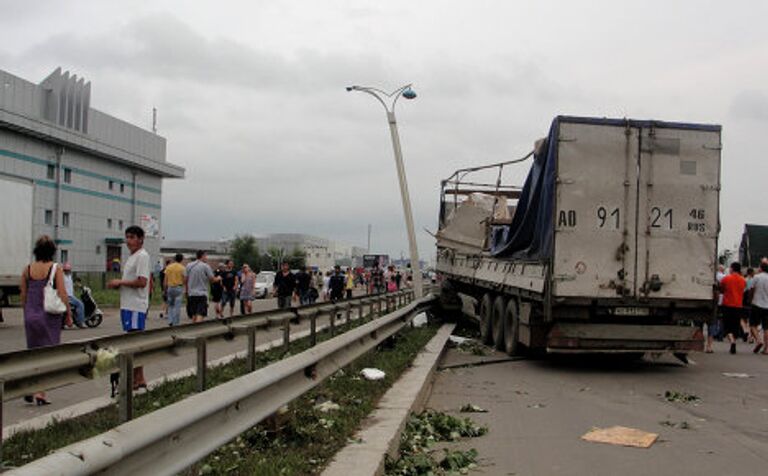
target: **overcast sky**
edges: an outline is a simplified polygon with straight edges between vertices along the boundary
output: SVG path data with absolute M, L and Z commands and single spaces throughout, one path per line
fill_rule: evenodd
M 365 247 L 368 222 L 373 225 L 372 251 L 398 255 L 408 249 L 390 140 L 383 108 L 366 95 L 347 93 L 343 87 L 355 83 L 391 89 L 412 81 L 419 98 L 399 103 L 397 113 L 422 257 L 432 255 L 435 243 L 423 229 L 436 229 L 439 182 L 457 168 L 517 158 L 528 152 L 558 114 L 642 118 L 723 124 L 721 242 L 729 247 L 738 240 L 744 222 L 768 223 L 765 211 L 766 155 L 762 141 L 768 131 L 768 1 L 668 1 L 626 2 L 614 1 L 301 1 L 193 2 L 155 0 L 142 2 L 0 0 L 0 68 L 37 83 L 59 66 L 92 81 L 92 107 L 149 129 L 152 107 L 159 108 L 158 132 L 168 139 L 168 161 L 186 167 L 186 179 L 164 181 L 162 234 L 173 239 L 213 239 L 241 233 L 305 232 Z

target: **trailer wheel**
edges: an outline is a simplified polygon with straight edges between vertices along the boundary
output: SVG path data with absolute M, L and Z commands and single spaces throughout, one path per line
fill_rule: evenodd
M 496 296 L 494 303 L 492 317 L 492 335 L 494 343 L 494 347 L 498 350 L 505 350 L 505 312 L 506 304 L 504 296 Z
M 519 354 L 521 350 L 519 340 L 519 310 L 517 297 L 509 298 L 504 315 L 504 351 L 509 355 L 513 356 Z
M 482 343 L 488 345 L 492 345 L 492 329 L 491 331 L 492 324 L 493 300 L 490 293 L 486 293 L 481 300 L 479 316 L 480 320 L 479 324 L 480 328 L 480 335 Z

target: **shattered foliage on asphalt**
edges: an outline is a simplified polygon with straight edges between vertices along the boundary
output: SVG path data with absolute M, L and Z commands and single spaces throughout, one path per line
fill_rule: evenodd
M 460 409 L 461 414 L 462 413 L 486 413 L 489 411 L 476 405 L 469 403 L 463 405 Z
M 487 433 L 487 428 L 476 424 L 469 418 L 457 418 L 447 414 L 431 410 L 427 410 L 419 414 L 412 414 L 402 435 L 398 460 L 393 460 L 388 457 L 386 463 L 386 474 L 390 476 L 450 475 L 465 474 L 477 466 L 477 450 L 471 449 L 466 451 L 445 449 L 441 452 L 431 449 L 436 442 L 454 441 L 468 437 L 477 437 Z
M 680 403 L 688 403 L 697 404 L 701 402 L 701 398 L 695 395 L 684 392 L 666 390 L 664 394 L 664 398 L 669 402 Z

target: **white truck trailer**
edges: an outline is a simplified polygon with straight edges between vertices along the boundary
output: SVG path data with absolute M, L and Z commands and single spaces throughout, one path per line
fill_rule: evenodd
M 18 294 L 22 269 L 29 263 L 32 248 L 33 206 L 34 187 L 32 181 L 0 174 L 0 305 L 7 304 L 7 297 L 13 294 Z
M 717 260 L 721 147 L 721 126 L 558 116 L 553 122 L 547 137 L 537 142 L 530 171 L 522 187 L 504 183 L 503 170 L 514 166 L 512 162 L 462 169 L 442 182 L 440 225 L 437 235 L 437 269 L 442 280 L 442 304 L 448 311 L 459 309 L 479 320 L 482 339 L 513 355 L 525 348 L 555 353 L 576 352 L 671 352 L 682 358 L 688 352 L 704 348 L 700 324 L 715 314 L 713 294 Z M 472 178 L 491 169 L 495 180 L 482 182 Z

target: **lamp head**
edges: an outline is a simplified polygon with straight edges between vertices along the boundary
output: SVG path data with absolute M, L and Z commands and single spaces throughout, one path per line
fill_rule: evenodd
M 409 87 L 403 91 L 402 96 L 407 99 L 412 100 L 410 99 L 415 99 L 417 96 L 416 92 L 411 88 Z

